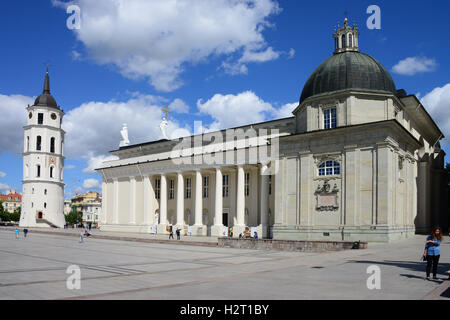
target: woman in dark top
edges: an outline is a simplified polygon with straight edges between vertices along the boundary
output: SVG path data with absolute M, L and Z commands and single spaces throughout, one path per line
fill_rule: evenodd
M 440 244 L 442 240 L 442 232 L 440 227 L 435 227 L 430 235 L 425 242 L 425 247 L 424 256 L 426 256 L 427 263 L 426 270 L 426 277 L 428 281 L 430 278 L 430 272 L 432 267 L 433 275 L 433 279 L 437 279 L 437 272 L 440 255 Z

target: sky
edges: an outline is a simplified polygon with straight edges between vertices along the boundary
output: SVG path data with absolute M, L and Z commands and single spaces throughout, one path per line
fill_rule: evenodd
M 304 84 L 315 68 L 332 55 L 334 43 L 332 36 L 335 26 L 347 16 L 350 23 L 357 23 L 360 32 L 359 45 L 361 51 L 374 57 L 390 71 L 397 87 L 419 97 L 446 137 L 450 137 L 450 40 L 450 1 L 389 1 L 205 0 L 81 0 L 73 1 L 43 0 L 5 0 L 0 2 L 0 27 L 2 38 L 0 92 L 0 191 L 10 189 L 22 190 L 23 125 L 26 121 L 26 108 L 42 91 L 47 61 L 49 68 L 52 94 L 65 113 L 63 128 L 66 132 L 65 197 L 70 198 L 77 193 L 100 190 L 101 176 L 94 171 L 105 160 L 112 159 L 109 151 L 118 149 L 122 124 L 127 123 L 131 143 L 136 144 L 161 139 L 159 124 L 163 116 L 162 108 L 167 104 L 172 112 L 169 116 L 169 138 L 194 134 L 194 121 L 201 121 L 203 130 L 220 129 L 291 116 L 299 100 Z M 374 12 L 366 13 L 371 4 L 380 7 L 380 29 L 368 29 L 367 22 Z M 450 154 L 450 143 L 447 138 L 440 142 L 446 152 Z M 80 21 L 77 10 L 67 12 L 68 5 L 79 7 Z

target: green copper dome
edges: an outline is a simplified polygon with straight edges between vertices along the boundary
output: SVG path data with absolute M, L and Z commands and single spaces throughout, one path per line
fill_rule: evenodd
M 383 93 L 396 93 L 396 87 L 389 73 L 377 60 L 370 56 L 356 51 L 346 51 L 348 52 L 337 53 L 328 59 L 317 68 L 308 79 L 305 85 L 300 99 L 300 103 L 310 97 L 316 96 L 337 91 L 351 89 L 370 92 Z

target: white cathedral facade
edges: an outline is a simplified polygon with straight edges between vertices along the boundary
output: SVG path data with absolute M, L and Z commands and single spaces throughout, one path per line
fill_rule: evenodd
M 334 33 L 335 53 L 316 69 L 305 84 L 298 107 L 294 109 L 292 117 L 174 140 L 160 140 L 137 145 L 123 146 L 111 153 L 120 159 L 104 163 L 97 171 L 102 174 L 102 215 L 99 228 L 110 231 L 167 233 L 168 226 L 192 231 L 193 235 L 222 236 L 226 227 L 233 227 L 233 237 L 238 237 L 248 226 L 256 229 L 263 238 L 302 240 L 334 240 L 390 241 L 407 237 L 417 232 L 428 232 L 433 225 L 439 224 L 446 229 L 448 222 L 445 189 L 446 180 L 443 168 L 444 154 L 439 144 L 443 134 L 416 96 L 397 89 L 389 73 L 377 60 L 359 51 L 359 30 L 346 23 Z
M 64 132 L 61 127 L 64 113 L 57 104 L 50 92 L 50 81 L 48 71 L 45 77 L 43 93 L 37 98 L 33 106 L 28 106 L 27 110 L 28 114 L 27 124 L 24 128 L 23 178 L 22 210 L 19 225 L 23 227 L 47 227 L 51 226 L 61 228 L 65 225 L 64 206 Z

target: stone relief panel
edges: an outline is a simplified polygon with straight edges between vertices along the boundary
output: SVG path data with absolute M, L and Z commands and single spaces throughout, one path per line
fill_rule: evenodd
M 316 199 L 316 207 L 315 209 L 319 212 L 334 212 L 338 211 L 339 207 L 339 188 L 337 182 L 330 182 L 330 180 L 325 180 L 322 182 L 318 182 L 316 190 L 314 194 Z

